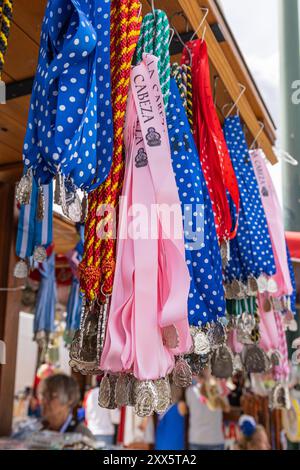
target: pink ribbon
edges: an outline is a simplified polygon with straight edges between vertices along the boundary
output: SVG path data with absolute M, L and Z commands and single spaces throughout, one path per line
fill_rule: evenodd
M 290 276 L 287 257 L 285 235 L 282 210 L 279 202 L 278 197 L 264 159 L 262 150 L 258 149 L 251 152 L 251 158 L 257 180 L 259 185 L 261 197 L 267 220 L 275 259 L 276 269 L 276 273 L 273 277 L 277 284 L 278 288 L 277 293 L 272 297 L 281 297 L 287 295 L 291 295 L 293 291 Z
M 165 376 L 171 372 L 174 366 L 175 355 L 183 354 L 189 351 L 192 346 L 187 316 L 187 303 L 190 285 L 190 279 L 185 260 L 181 207 L 172 166 L 163 100 L 157 70 L 157 58 L 150 55 L 144 55 L 142 63 L 131 70 L 131 90 L 128 101 L 125 130 L 126 168 L 123 192 L 123 203 L 120 207 L 116 269 L 105 343 L 101 360 L 101 368 L 106 371 L 117 372 L 132 372 L 140 380 L 155 380 Z M 175 222 L 167 233 L 162 214 L 157 208 L 161 206 L 175 209 Z M 178 346 L 172 350 L 163 343 L 163 332 L 167 327 L 178 334 Z M 134 225 L 139 226 L 140 237 L 132 236 L 131 229 Z M 138 221 L 135 213 L 131 212 L 138 207 L 145 216 Z

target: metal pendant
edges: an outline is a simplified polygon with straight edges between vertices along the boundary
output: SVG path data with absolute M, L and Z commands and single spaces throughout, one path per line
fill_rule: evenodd
M 34 262 L 35 261 L 39 263 L 43 263 L 47 258 L 47 253 L 46 249 L 42 246 L 37 246 L 39 247 L 35 247 L 33 255 Z
M 70 361 L 69 363 L 70 367 L 75 368 L 83 375 L 98 375 L 102 374 L 100 367 L 100 358 L 101 353 L 100 349 L 101 327 L 101 317 L 98 305 L 95 303 L 84 308 L 82 313 L 80 329 L 75 335 L 70 350 Z
M 269 355 L 270 363 L 271 361 L 272 366 L 276 367 L 280 366 L 280 362 L 282 358 L 280 351 L 270 351 Z
M 55 178 L 55 184 L 54 199 L 54 203 L 60 206 L 62 205 L 63 198 L 64 196 L 63 194 L 65 190 L 64 183 L 64 178 L 62 174 L 60 173 L 58 173 Z
M 268 281 L 268 292 L 271 294 L 276 294 L 278 290 L 278 287 L 277 283 L 274 278 L 269 278 Z
M 242 353 L 242 359 L 245 369 L 249 373 L 263 373 L 267 371 L 269 367 L 269 363 L 268 358 L 265 352 L 260 348 L 254 344 L 252 345 L 248 345 L 244 346 Z
M 131 393 L 132 383 L 131 376 L 127 374 L 120 374 L 117 379 L 116 383 L 115 392 L 115 400 L 118 407 L 126 406 L 130 406 L 131 400 Z
M 146 417 L 151 416 L 154 412 L 158 405 L 158 398 L 156 389 L 152 381 L 136 381 L 134 388 L 134 396 L 135 406 L 134 404 L 135 413 L 140 417 Z
M 300 349 L 298 349 L 293 353 L 292 358 L 292 364 L 296 366 L 298 366 L 300 363 Z
M 43 221 L 45 214 L 45 201 L 43 188 L 41 185 L 38 190 L 38 194 L 37 209 L 36 217 L 38 221 Z
M 164 327 L 162 330 L 162 335 L 163 343 L 167 348 L 172 349 L 176 349 L 179 345 L 179 335 L 177 329 L 174 325 L 169 325 L 171 326 Z
M 24 175 L 23 175 L 21 179 L 17 185 L 16 192 L 16 200 L 22 205 L 27 205 L 30 203 L 30 199 L 32 190 L 32 175 L 31 171 L 29 171 Z
M 230 349 L 225 345 L 223 345 L 215 350 L 212 357 L 211 364 L 212 375 L 217 378 L 223 379 L 227 379 L 233 375 L 233 355 Z
M 253 297 L 251 296 L 256 296 L 258 292 L 258 284 L 256 279 L 252 276 L 248 278 L 247 285 L 247 292 L 248 296 Z
M 263 274 L 257 279 L 258 289 L 260 293 L 265 293 L 268 289 L 268 281 L 267 277 Z
M 15 278 L 20 279 L 25 279 L 27 278 L 29 273 L 28 264 L 25 260 L 19 260 L 16 264 L 14 268 L 14 272 L 13 274 Z
M 107 375 L 102 378 L 99 389 L 99 393 L 98 402 L 99 406 L 103 408 L 108 409 L 110 404 L 111 398 L 111 386 L 110 381 L 108 375 Z
M 223 324 L 219 322 L 217 322 L 208 328 L 207 334 L 207 338 L 211 347 L 217 347 L 221 345 L 226 341 L 227 337 L 225 328 Z
M 222 263 L 224 269 L 228 264 L 230 259 L 230 242 L 228 241 L 222 243 L 220 248 Z
M 234 297 L 235 298 L 239 298 L 239 297 L 241 294 L 241 286 L 240 282 L 236 279 L 232 281 L 231 285 L 232 293 Z
M 79 197 L 77 193 L 75 192 L 71 202 L 67 204 L 67 208 L 68 216 L 74 223 L 78 223 L 81 222 L 82 216 L 81 206 L 81 202 Z
M 288 323 L 288 327 L 289 331 L 293 332 L 297 332 L 298 330 L 298 324 L 296 320 L 294 319 L 292 320 Z
M 88 213 L 88 196 L 85 192 L 81 203 L 81 223 L 83 223 L 83 225 L 86 221 Z
M 271 397 L 271 405 L 273 409 L 284 410 L 282 409 L 289 410 L 291 407 L 291 402 L 290 393 L 287 385 L 281 384 L 277 384 L 279 385 L 276 385 L 272 392 Z
M 236 354 L 233 359 L 233 375 L 239 373 L 243 371 L 243 366 L 240 354 Z
M 185 357 L 185 358 L 192 371 L 192 375 L 198 376 L 201 375 L 201 374 L 203 370 L 208 368 L 209 367 L 210 359 L 210 355 L 204 356 L 202 354 L 202 356 L 194 354 L 190 354 L 186 356 Z
M 211 350 L 210 343 L 209 339 L 205 333 L 199 329 L 195 328 L 191 329 L 191 333 L 193 341 L 194 348 L 193 349 L 194 354 L 203 356 L 207 356 L 210 352 Z
M 232 285 L 230 284 L 226 284 L 225 287 L 225 296 L 227 300 L 233 300 L 234 298 L 234 294 L 232 289 Z
M 169 407 L 171 402 L 171 390 L 169 380 L 169 378 L 167 377 L 155 381 L 154 384 L 156 389 L 157 395 L 157 403 L 155 408 L 155 412 L 159 414 L 161 414 L 165 412 Z
M 179 387 L 185 388 L 189 387 L 192 383 L 192 372 L 191 368 L 187 362 L 183 357 L 180 357 L 176 362 L 173 372 L 173 380 L 175 385 Z

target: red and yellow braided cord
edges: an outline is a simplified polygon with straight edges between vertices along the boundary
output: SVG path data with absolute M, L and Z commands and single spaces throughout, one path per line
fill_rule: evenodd
M 110 210 L 103 214 L 100 209 L 104 205 L 116 210 L 121 193 L 123 180 L 124 168 L 123 146 L 124 144 L 123 131 L 129 87 L 131 64 L 139 36 L 141 22 L 140 11 L 140 3 L 135 0 L 111 0 L 111 74 L 114 138 L 114 145 L 112 166 L 107 180 L 89 196 L 89 208 L 86 226 L 84 257 L 81 266 L 81 286 L 88 300 L 103 299 L 103 294 L 108 295 L 112 293 L 116 248 L 116 243 L 113 237 L 113 226 L 112 222 L 113 214 Z M 104 227 L 105 237 L 98 237 L 100 227 Z

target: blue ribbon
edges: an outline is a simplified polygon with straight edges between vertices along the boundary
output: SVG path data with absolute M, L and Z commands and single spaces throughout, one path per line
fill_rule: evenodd
M 190 272 L 191 282 L 188 305 L 189 315 L 189 323 L 194 326 L 201 326 L 211 322 L 215 322 L 225 316 L 225 308 L 224 291 L 222 283 L 222 265 L 211 203 L 201 166 L 198 154 L 187 118 L 175 80 L 172 78 L 170 83 L 171 91 L 167 114 L 167 119 L 172 156 L 172 163 L 183 211 L 186 248 L 186 261 Z
M 34 333 L 42 332 L 51 333 L 55 331 L 55 317 L 56 295 L 55 265 L 55 255 L 53 252 L 50 257 L 38 267 L 41 276 L 41 280 L 37 297 L 34 321 Z
M 81 188 L 89 191 L 100 185 L 107 177 L 111 166 L 113 146 L 113 132 L 110 73 L 110 0 L 49 0 L 46 10 L 42 28 L 39 58 L 32 95 L 27 129 L 25 139 L 23 155 L 26 169 L 32 167 L 35 176 L 40 183 L 49 183 L 57 172 L 61 171 L 67 179 L 67 185 L 72 188 Z
M 250 157 L 245 137 L 242 128 L 239 116 L 234 116 L 226 119 L 224 125 L 224 132 L 234 170 L 237 178 L 240 194 L 240 202 L 239 225 L 237 236 L 230 243 L 230 260 L 225 272 L 226 281 L 230 282 L 234 279 L 238 279 L 244 282 L 251 276 L 258 278 L 263 273 L 269 276 L 275 274 L 276 270 L 271 241 L 266 218 L 260 195 L 259 189 Z M 230 199 L 231 213 L 234 221 L 236 216 L 234 206 Z

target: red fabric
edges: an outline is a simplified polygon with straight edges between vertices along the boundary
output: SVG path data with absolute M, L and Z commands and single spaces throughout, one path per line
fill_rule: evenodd
M 222 129 L 214 104 L 211 86 L 208 56 L 206 43 L 199 39 L 188 42 L 182 57 L 182 63 L 188 64 L 191 60 L 187 48 L 192 52 L 193 107 L 194 121 L 194 136 L 200 157 L 202 167 L 212 203 L 218 237 L 220 242 L 234 238 L 236 235 L 238 224 L 238 220 L 232 221 L 226 190 L 228 191 L 235 206 L 237 215 L 239 212 L 239 190 L 234 170 L 232 165 Z
M 289 250 L 290 250 L 291 258 L 294 260 L 300 260 L 300 232 L 286 232 L 286 238 Z
M 125 421 L 126 417 L 126 407 L 122 407 L 121 410 L 120 423 L 118 427 L 117 440 L 117 444 L 123 444 L 124 440 Z

